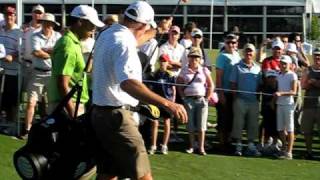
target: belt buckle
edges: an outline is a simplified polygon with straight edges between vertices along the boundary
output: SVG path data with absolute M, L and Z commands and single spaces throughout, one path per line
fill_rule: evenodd
M 122 105 L 124 106 L 120 106 L 120 108 L 126 110 L 130 110 L 131 109 L 130 106 L 126 105 Z

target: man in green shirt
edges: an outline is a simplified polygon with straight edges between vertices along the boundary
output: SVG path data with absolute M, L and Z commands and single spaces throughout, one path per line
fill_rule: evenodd
M 53 50 L 52 58 L 52 75 L 49 84 L 48 94 L 49 102 L 49 112 L 55 109 L 56 106 L 71 89 L 74 85 L 82 79 L 83 81 L 82 86 L 81 103 L 79 109 L 78 115 L 84 113 L 84 104 L 89 100 L 88 91 L 87 78 L 84 74 L 85 62 L 81 50 L 80 39 L 86 37 L 95 30 L 95 27 L 101 27 L 104 25 L 98 18 L 96 10 L 88 6 L 84 5 L 79 5 L 71 11 L 71 16 L 69 17 L 69 21 L 71 25 L 69 29 L 65 32 L 64 36 L 57 42 Z M 74 116 L 76 98 L 77 92 L 72 99 L 68 102 L 65 109 L 71 118 Z

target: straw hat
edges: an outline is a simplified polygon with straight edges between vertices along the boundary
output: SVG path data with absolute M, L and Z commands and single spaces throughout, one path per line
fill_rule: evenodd
M 41 19 L 39 20 L 42 21 L 48 21 L 53 23 L 58 26 L 60 26 L 60 24 L 59 23 L 55 21 L 55 16 L 53 14 L 49 13 L 45 13 Z

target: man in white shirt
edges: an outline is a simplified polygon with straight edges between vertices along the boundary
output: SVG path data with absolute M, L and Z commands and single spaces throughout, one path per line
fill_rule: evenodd
M 98 156 L 97 169 L 98 174 L 97 179 L 99 180 L 121 178 L 139 179 L 152 180 L 150 164 L 145 146 L 134 120 L 137 116 L 131 111 L 133 107 L 137 106 L 140 101 L 163 107 L 172 113 L 183 122 L 187 122 L 187 115 L 183 106 L 176 104 L 161 97 L 149 90 L 142 82 L 142 69 L 136 49 L 140 39 L 144 38 L 145 32 L 149 30 L 151 25 L 155 29 L 154 15 L 154 11 L 150 5 L 144 1 L 138 1 L 133 3 L 125 10 L 123 23 L 111 26 L 108 30 L 101 33 L 100 37 L 96 40 L 96 48 L 94 52 L 93 69 L 93 102 L 94 106 L 91 115 L 91 119 L 94 130 L 101 145 L 100 151 L 102 156 Z
M 172 70 L 175 76 L 178 76 L 179 73 L 182 65 L 182 60 L 184 55 L 185 49 L 178 41 L 180 37 L 180 29 L 178 26 L 174 25 L 170 27 L 169 34 L 169 38 L 167 42 L 160 46 L 160 55 L 165 54 L 169 55 L 170 59 L 168 67 L 169 70 Z
M 32 62 L 33 54 L 32 56 L 31 38 L 34 33 L 42 31 L 41 30 L 41 24 L 39 20 L 43 17 L 43 15 L 45 12 L 44 7 L 40 5 L 37 5 L 33 7 L 32 12 L 32 19 L 27 25 L 23 27 L 23 34 L 22 45 L 23 65 L 22 72 L 23 78 L 22 87 L 22 91 L 26 91 L 27 86 L 31 76 L 30 75 L 32 72 Z
M 31 127 L 34 115 L 34 112 L 37 102 L 41 102 L 44 104 L 46 103 L 41 101 L 48 98 L 46 98 L 47 91 L 46 91 L 51 74 L 51 70 L 52 64 L 50 56 L 52 54 L 53 48 L 57 41 L 62 35 L 58 32 L 54 31 L 54 27 L 60 24 L 55 21 L 55 16 L 50 13 L 46 13 L 43 18 L 39 19 L 42 25 L 42 30 L 39 32 L 33 34 L 31 38 L 31 43 L 33 58 L 32 57 L 33 65 L 32 63 L 33 70 L 31 75 L 29 73 L 30 79 L 27 90 L 28 90 L 27 95 L 28 96 L 26 113 L 25 122 L 25 130 L 22 135 L 21 138 L 25 139 Z

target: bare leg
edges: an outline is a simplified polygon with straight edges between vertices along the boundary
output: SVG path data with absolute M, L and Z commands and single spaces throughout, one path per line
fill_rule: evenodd
M 198 132 L 198 136 L 199 148 L 199 152 L 205 152 L 204 146 L 205 138 L 205 131 L 201 131 L 203 130 L 199 131 Z
M 170 134 L 170 118 L 166 118 L 168 119 L 164 119 L 164 126 L 163 141 L 163 145 L 166 146 L 167 146 Z
M 152 130 L 151 135 L 151 146 L 155 146 L 157 145 L 158 129 L 159 121 L 157 120 L 155 120 L 151 122 L 152 129 L 151 132 Z
M 287 134 L 288 140 L 288 147 L 287 152 L 291 154 L 292 154 L 293 147 L 295 136 L 294 137 L 294 132 L 288 132 L 288 136 Z
M 32 122 L 34 117 L 35 108 L 36 104 L 36 101 L 34 100 L 30 100 L 30 101 L 27 105 L 25 119 L 25 130 L 30 130 L 31 126 L 32 126 Z

